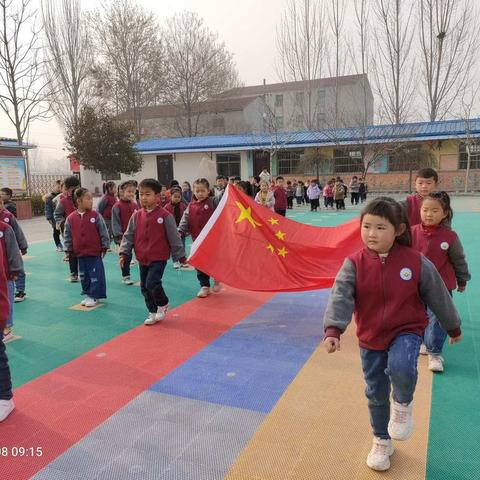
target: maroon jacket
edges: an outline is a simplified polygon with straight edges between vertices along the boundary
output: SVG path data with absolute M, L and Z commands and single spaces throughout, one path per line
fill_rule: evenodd
M 85 212 L 82 216 L 77 210 L 68 215 L 65 225 L 64 238 L 65 248 L 66 252 L 74 252 L 78 257 L 95 256 L 101 256 L 102 251 L 106 251 L 110 243 L 109 235 L 104 221 L 100 214 L 93 210 Z
M 120 199 L 112 206 L 112 230 L 114 237 L 121 237 L 126 230 L 131 217 L 135 211 L 139 209 L 138 205 L 136 201 L 132 201 Z
M 59 202 L 63 207 L 65 218 L 67 218 L 71 213 L 75 211 L 76 208 L 73 199 L 73 197 L 69 196 L 65 196 L 64 194 L 60 194 Z
M 421 218 L 420 213 L 422 201 L 422 197 L 418 194 L 408 195 L 406 200 L 407 208 L 407 214 L 410 226 L 413 227 L 413 226 L 421 223 Z
M 112 207 L 116 204 L 117 200 L 117 197 L 108 193 L 103 196 L 99 202 L 97 210 L 105 219 L 110 220 L 112 217 Z
M 183 215 L 187 207 L 187 205 L 182 201 L 176 204 L 172 204 L 170 200 L 164 207 L 168 212 L 172 214 L 175 219 L 176 225 L 178 226 Z M 176 206 L 178 206 L 178 215 L 175 214 Z
M 196 239 L 212 215 L 215 209 L 215 205 L 212 197 L 208 197 L 201 201 L 192 201 L 188 206 L 188 228 L 191 235 L 193 241 Z
M 457 234 L 447 227 L 440 225 L 433 227 L 427 227 L 421 224 L 417 224 L 411 229 L 412 233 L 412 246 L 427 257 L 435 266 L 440 274 L 448 290 L 455 290 L 457 281 L 454 267 L 449 258 L 449 250 L 457 241 Z
M 285 188 L 280 186 L 278 187 L 274 187 L 273 191 L 275 199 L 275 203 L 274 208 L 276 210 L 286 210 L 287 208 L 287 196 Z
M 356 270 L 355 299 L 355 310 L 354 315 L 357 326 L 357 334 L 360 346 L 364 348 L 379 350 L 385 349 L 401 333 L 413 333 L 422 336 L 428 322 L 426 310 L 418 292 L 421 269 L 421 254 L 414 249 L 395 244 L 386 258 L 379 257 L 377 253 L 365 248 L 347 258 L 355 265 Z
M 5 258 L 4 249 L 0 241 L 0 329 L 3 329 L 5 326 L 9 315 L 10 305 L 9 307 L 8 292 L 6 274 L 6 266 L 7 264 Z

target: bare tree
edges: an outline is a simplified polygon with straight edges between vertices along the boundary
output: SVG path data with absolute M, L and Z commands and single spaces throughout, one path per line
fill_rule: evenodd
M 282 81 L 286 82 L 293 81 L 304 81 L 304 92 L 305 102 L 296 106 L 301 108 L 305 127 L 310 130 L 317 127 L 318 99 L 315 95 L 314 86 L 314 80 L 322 77 L 327 50 L 326 27 L 326 13 L 325 0 L 289 0 L 283 13 L 281 21 L 277 31 L 277 47 L 281 64 L 277 66 L 278 73 Z
M 78 118 L 81 108 L 87 104 L 90 96 L 89 71 L 93 61 L 93 55 L 85 18 L 82 12 L 80 0 L 42 0 L 42 12 L 47 54 L 48 72 L 50 79 L 50 106 L 67 130 L 77 125 Z
M 227 50 L 225 44 L 218 40 L 218 36 L 211 31 L 197 14 L 192 12 L 184 12 L 175 16 L 168 21 L 165 37 L 165 44 L 166 60 L 168 67 L 166 74 L 166 91 L 165 96 L 168 103 L 181 106 L 184 110 L 185 125 L 178 124 L 180 135 L 197 136 L 201 109 L 194 107 L 199 103 L 215 96 L 228 89 L 233 88 L 239 85 L 238 74 L 235 67 L 232 54 Z
M 376 50 L 373 65 L 376 93 L 381 102 L 380 117 L 391 123 L 397 124 L 406 121 L 411 113 L 414 93 L 414 80 L 415 72 L 412 56 L 412 44 L 414 27 L 413 6 L 411 0 L 375 0 L 373 6 L 377 22 Z
M 420 29 L 420 44 L 422 56 L 423 85 L 425 86 L 425 99 L 430 121 L 441 119 L 450 111 L 455 101 L 462 97 L 470 82 L 472 70 L 476 64 L 479 31 L 478 24 L 478 12 L 471 0 L 465 0 L 461 3 L 457 0 L 420 0 L 418 4 Z
M 95 35 L 96 48 L 99 55 L 99 59 L 93 69 L 93 75 L 96 81 L 98 95 L 104 99 L 104 103 L 116 114 L 126 111 L 134 122 L 136 134 L 140 136 L 142 129 L 142 109 L 147 106 L 154 105 L 160 101 L 164 84 L 164 58 L 163 45 L 160 35 L 160 29 L 153 14 L 136 5 L 130 0 L 116 0 L 110 5 L 105 5 L 103 9 L 90 16 L 92 31 Z

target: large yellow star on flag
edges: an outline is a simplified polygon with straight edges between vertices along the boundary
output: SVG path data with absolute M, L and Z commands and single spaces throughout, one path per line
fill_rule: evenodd
M 288 252 L 285 247 L 280 248 L 282 249 L 277 249 L 278 255 L 283 257 L 284 259 L 285 257 Z
M 270 222 L 273 227 L 273 225 L 277 225 L 279 224 L 279 220 L 277 219 L 271 218 L 267 221 Z
M 258 227 L 256 226 L 261 226 L 261 224 L 254 220 L 252 216 L 251 207 L 246 208 L 244 205 L 237 201 L 235 202 L 240 211 L 239 217 L 236 219 L 235 223 L 237 224 L 241 222 L 246 219 L 252 226 L 254 228 Z
M 285 234 L 286 236 L 285 232 L 283 232 L 279 230 L 275 235 L 279 240 L 284 240 Z

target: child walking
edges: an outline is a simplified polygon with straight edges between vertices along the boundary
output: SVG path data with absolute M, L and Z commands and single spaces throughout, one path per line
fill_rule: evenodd
M 115 182 L 109 180 L 105 185 L 106 192 L 100 200 L 97 206 L 97 210 L 102 216 L 104 220 L 108 230 L 111 239 L 113 239 L 112 224 L 112 209 L 116 202 L 117 202 L 116 191 L 117 188 Z
M 471 279 L 461 242 L 456 233 L 445 225 L 445 221 L 451 222 L 453 214 L 450 204 L 450 196 L 444 191 L 435 193 L 430 193 L 423 197 L 420 212 L 422 223 L 412 227 L 412 237 L 413 247 L 423 254 L 434 264 L 442 278 L 450 294 L 456 287 L 459 292 L 464 292 L 467 282 Z M 420 353 L 427 353 L 429 357 L 429 369 L 434 372 L 444 372 L 444 361 L 441 355 L 447 335 L 432 310 L 428 308 L 429 323 L 424 334 L 425 352 L 421 348 Z
M 4 328 L 9 317 L 11 305 L 9 301 L 6 270 L 7 270 L 7 261 L 5 258 L 5 252 L 1 240 L 0 242 L 0 422 L 3 422 L 15 408 L 13 397 L 11 375 L 9 367 L 4 338 Z
M 156 179 L 143 179 L 139 185 L 139 189 L 141 208 L 132 215 L 122 239 L 120 246 L 120 266 L 122 270 L 131 257 L 133 248 L 139 264 L 141 290 L 149 313 L 144 321 L 144 325 L 152 325 L 165 319 L 169 301 L 162 284 L 163 273 L 168 259 L 172 256 L 174 261 L 186 262 L 185 251 L 176 227 L 174 217 L 160 205 L 161 199 L 161 185 Z
M 185 211 L 187 206 L 182 197 L 182 190 L 179 188 L 172 188 L 170 200 L 165 207 L 165 210 L 172 214 L 175 220 L 176 226 L 178 227 Z M 173 264 L 175 269 L 181 268 L 182 264 L 178 261 Z M 185 248 L 185 240 L 182 236 L 182 243 Z
M 43 197 L 44 203 L 45 204 L 44 211 L 46 219 L 52 227 L 53 231 L 53 238 L 56 248 L 57 252 L 63 252 L 63 246 L 60 239 L 60 234 L 59 230 L 57 230 L 54 218 L 54 212 L 55 208 L 54 204 L 54 200 L 60 193 L 62 189 L 62 180 L 57 180 L 51 192 Z
M 279 215 L 286 216 L 287 202 L 287 195 L 286 190 L 284 186 L 284 178 L 281 176 L 277 176 L 274 188 L 272 189 L 275 199 L 274 211 Z
M 255 202 L 260 204 L 274 211 L 275 200 L 274 193 L 269 190 L 269 183 L 266 181 L 260 181 L 260 190 L 255 197 Z
M 390 468 L 390 457 L 394 451 L 392 440 L 407 440 L 413 432 L 412 407 L 417 378 L 417 361 L 424 331 L 428 323 L 425 304 L 434 312 L 443 327 L 451 338 L 450 343 L 461 341 L 460 319 L 442 279 L 433 264 L 417 251 L 411 248 L 411 233 L 402 206 L 391 198 L 381 197 L 368 203 L 361 213 L 361 237 L 366 247 L 347 258 L 337 276 L 326 309 L 324 319 L 325 333 L 324 346 L 329 354 L 340 349 L 340 337 L 349 324 L 354 313 L 360 348 L 360 354 L 366 386 L 366 394 L 374 438 L 373 445 L 366 462 L 370 468 L 380 471 Z M 393 401 L 390 411 L 390 392 L 393 388 Z
M 184 213 L 178 228 L 180 235 L 185 238 L 189 233 L 194 242 L 212 215 L 216 207 L 220 201 L 221 197 L 209 197 L 210 187 L 208 180 L 204 178 L 200 178 L 195 181 L 193 185 L 193 198 Z M 205 298 L 212 292 L 217 293 L 221 291 L 221 286 L 219 282 L 215 281 L 212 290 L 210 290 L 210 277 L 203 272 L 197 270 L 197 278 L 200 284 L 200 289 L 196 296 L 200 298 Z
M 131 181 L 127 181 L 120 184 L 119 195 L 119 199 L 112 208 L 112 233 L 116 244 L 120 246 L 123 235 L 127 229 L 131 217 L 138 208 L 135 195 L 136 191 L 136 185 Z M 122 279 L 122 283 L 126 285 L 133 285 L 130 275 L 130 269 L 132 258 L 131 254 L 129 257 L 125 255 L 125 261 L 122 268 L 121 266 Z
M 63 191 L 56 199 L 57 201 L 54 213 L 54 218 L 57 230 L 64 232 L 64 226 L 66 218 L 73 212 L 75 211 L 75 206 L 73 198 L 73 193 L 76 188 L 79 187 L 79 179 L 75 176 L 71 176 L 64 179 Z M 68 255 L 68 259 L 70 271 L 70 282 L 78 282 L 78 261 L 74 252 L 72 252 Z
M 334 194 L 333 190 L 334 182 L 333 180 L 329 180 L 323 190 L 324 202 L 325 207 L 326 209 L 330 208 L 333 209 L 334 201 Z
M 319 186 L 317 182 L 317 180 L 312 180 L 307 190 L 307 194 L 309 198 L 310 201 L 311 211 L 318 211 L 319 206 L 320 208 L 319 201 L 320 196 L 322 193 L 322 191 Z
M 82 295 L 87 295 L 81 304 L 86 307 L 95 307 L 100 299 L 106 298 L 106 286 L 105 273 L 102 259 L 110 245 L 110 237 L 105 222 L 100 214 L 93 210 L 93 196 L 86 188 L 78 188 L 75 192 L 74 197 L 77 209 L 68 216 L 65 222 L 64 234 L 65 260 L 69 261 L 69 256 L 73 254 L 78 258 Z

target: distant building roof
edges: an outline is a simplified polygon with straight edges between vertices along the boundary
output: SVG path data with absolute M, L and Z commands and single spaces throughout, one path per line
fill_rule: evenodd
M 21 144 L 20 146 L 17 140 L 18 139 L 0 137 L 0 148 L 5 149 L 29 149 L 36 148 L 36 145 L 25 143 Z
M 283 92 L 308 89 L 308 81 L 295 81 L 293 82 L 289 82 L 250 86 L 234 88 L 221 93 L 218 97 L 226 98 L 237 97 L 248 95 L 262 95 L 269 92 Z M 357 75 L 351 75 L 318 79 L 312 80 L 310 88 L 333 87 L 337 85 L 346 85 L 356 83 L 364 77 L 367 78 L 366 75 L 361 74 Z
M 460 120 L 408 123 L 396 125 L 372 125 L 365 128 L 357 127 L 310 131 L 282 132 L 275 134 L 254 134 L 186 137 L 142 140 L 135 145 L 141 154 L 155 153 L 167 153 L 253 150 L 258 149 L 271 149 L 273 144 L 277 148 L 299 148 L 321 146 L 376 144 L 381 143 L 430 141 L 465 138 L 467 135 L 471 137 L 480 137 L 480 117 L 467 122 Z

